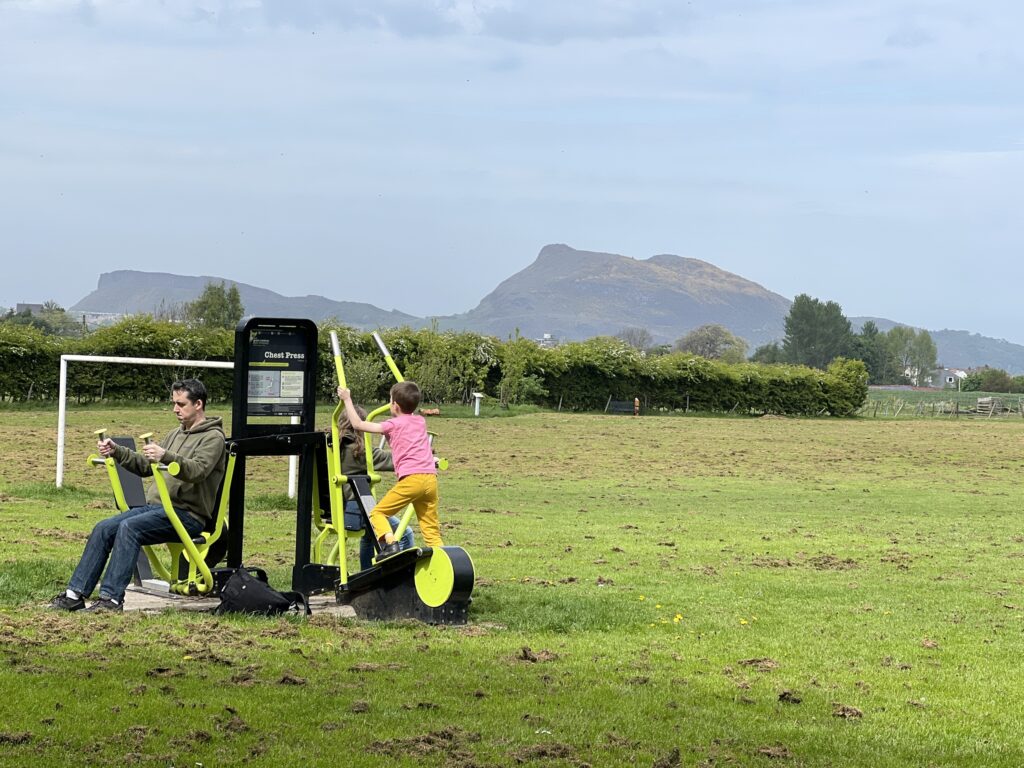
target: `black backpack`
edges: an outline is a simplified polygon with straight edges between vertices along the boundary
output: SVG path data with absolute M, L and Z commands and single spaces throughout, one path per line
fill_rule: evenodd
M 280 592 L 271 587 L 263 580 L 244 568 L 239 568 L 227 579 L 220 591 L 221 603 L 215 611 L 216 614 L 237 613 L 260 615 L 270 615 L 286 613 L 293 613 L 307 616 L 311 613 L 306 596 L 299 592 Z

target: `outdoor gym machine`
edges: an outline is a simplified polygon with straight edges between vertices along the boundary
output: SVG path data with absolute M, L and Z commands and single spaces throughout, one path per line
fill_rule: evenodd
M 225 476 L 212 531 L 191 540 L 171 506 L 164 473 L 173 477 L 180 470 L 175 463 L 153 465 L 153 474 L 163 505 L 182 542 L 167 545 L 172 553 L 171 567 L 166 569 L 150 547 L 143 548 L 154 573 L 170 583 L 172 592 L 194 595 L 217 595 L 222 578 L 243 565 L 246 460 L 250 456 L 299 456 L 292 589 L 307 595 L 335 590 L 337 602 L 352 606 L 358 617 L 369 619 L 415 618 L 429 623 L 458 624 L 466 622 L 474 580 L 473 563 L 460 547 L 412 548 L 349 576 L 344 553 L 346 537 L 370 530 L 369 515 L 375 504 L 374 486 L 381 478 L 373 469 L 371 438 L 366 434 L 367 474 L 346 477 L 341 473 L 339 420 L 341 405 L 333 411 L 330 437 L 315 427 L 315 404 L 318 350 L 316 325 L 308 319 L 246 317 L 236 327 L 232 421 Z M 127 510 L 129 497 L 114 459 L 91 455 L 90 464 L 107 468 L 118 509 Z M 347 482 L 352 489 L 361 513 L 353 531 L 346 531 L 342 487 Z M 325 532 L 338 534 L 337 552 L 324 563 L 320 556 Z M 378 333 L 373 335 L 396 380 L 405 380 Z M 331 337 L 338 382 L 345 383 L 343 362 L 335 333 Z M 312 537 L 314 499 L 317 503 L 320 532 L 314 548 Z M 403 516 L 397 535 L 403 534 L 414 511 L 410 507 Z M 213 569 L 226 549 L 227 569 Z M 386 404 L 369 415 L 373 419 L 388 411 Z M 130 438 L 113 438 L 122 445 L 135 444 Z M 95 432 L 102 441 L 107 429 Z M 323 515 L 322 505 L 329 509 L 329 518 Z M 139 437 L 150 440 L 152 433 Z
M 429 623 L 460 624 L 466 622 L 474 580 L 474 568 L 469 555 L 460 547 L 445 546 L 436 548 L 411 548 L 385 559 L 349 577 L 342 561 L 336 592 L 338 602 L 352 607 L 360 617 L 372 619 L 415 618 Z M 339 504 L 332 509 L 332 521 L 344 520 L 340 487 L 345 481 L 350 484 L 366 530 L 373 532 L 368 519 L 376 503 L 374 487 L 380 478 L 373 468 L 371 437 L 369 433 L 364 434 L 367 474 L 346 477 L 341 474 L 341 450 L 338 423 L 343 407 L 340 403 L 332 415 L 332 504 Z M 336 334 L 332 332 L 331 337 L 338 382 L 342 387 L 346 385 L 343 362 Z M 405 381 L 379 334 L 373 333 L 374 338 L 396 380 Z M 415 512 L 410 505 L 403 515 L 395 536 L 400 539 Z M 390 410 L 385 404 L 367 415 L 369 422 Z M 380 551 L 376 536 L 370 533 L 374 548 Z M 344 547 L 345 533 L 338 531 L 340 544 Z M 344 552 L 339 557 L 344 562 Z
M 167 583 L 170 592 L 183 595 L 209 595 L 215 591 L 216 581 L 211 570 L 224 555 L 224 547 L 219 545 L 227 514 L 228 496 L 223 490 L 230 487 L 236 462 L 234 443 L 228 442 L 227 457 L 221 491 L 210 528 L 193 537 L 188 534 L 172 504 L 165 475 L 176 476 L 181 472 L 178 463 L 152 462 L 151 470 L 163 509 L 179 538 L 179 542 L 170 542 L 164 545 L 145 545 L 142 549 L 152 573 Z M 113 458 L 92 454 L 87 458 L 90 466 L 106 468 L 118 510 L 125 513 L 131 507 L 117 464 Z M 164 546 L 171 552 L 169 565 L 164 564 L 157 550 Z M 115 442 L 133 450 L 134 442 L 129 438 L 114 438 Z M 98 441 L 106 440 L 108 430 L 104 428 L 95 431 Z M 140 440 L 145 444 L 152 443 L 153 432 L 140 435 Z M 137 482 L 141 494 L 141 478 L 131 475 Z

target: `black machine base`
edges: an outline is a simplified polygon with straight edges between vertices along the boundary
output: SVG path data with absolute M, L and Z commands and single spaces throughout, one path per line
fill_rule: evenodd
M 438 551 L 439 576 L 428 573 L 433 564 L 434 550 L 429 548 L 406 550 L 352 576 L 346 584 L 337 586 L 337 602 L 352 607 L 358 617 L 365 620 L 389 620 L 412 619 L 430 624 L 459 625 L 467 623 L 474 576 L 473 565 L 465 551 L 457 547 L 441 547 Z M 428 605 L 420 591 L 428 592 L 426 600 L 434 603 L 439 594 L 445 599 L 437 606 Z M 418 569 L 420 585 L 416 585 Z

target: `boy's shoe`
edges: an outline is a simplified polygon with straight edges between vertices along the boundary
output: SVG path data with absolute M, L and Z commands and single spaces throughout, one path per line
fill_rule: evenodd
M 119 612 L 123 611 L 123 604 L 114 602 L 112 599 L 101 596 L 90 606 L 84 610 L 87 612 Z
M 385 545 L 377 555 L 375 561 L 379 563 L 380 561 L 397 554 L 402 551 L 400 545 L 397 541 L 390 544 Z
M 67 611 L 70 612 L 81 610 L 85 608 L 85 602 L 82 597 L 76 598 L 69 597 L 66 592 L 62 592 L 51 600 L 48 607 L 53 610 Z

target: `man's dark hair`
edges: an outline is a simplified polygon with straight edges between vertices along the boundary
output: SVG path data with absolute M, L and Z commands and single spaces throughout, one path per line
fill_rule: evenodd
M 412 414 L 420 404 L 422 395 L 420 389 L 416 383 L 411 381 L 405 381 L 394 384 L 390 391 L 390 397 L 400 408 L 403 414 Z
M 187 379 L 174 382 L 171 387 L 171 392 L 181 391 L 185 392 L 188 400 L 193 404 L 197 401 L 202 400 L 204 409 L 207 402 L 207 390 L 203 383 L 197 379 Z

